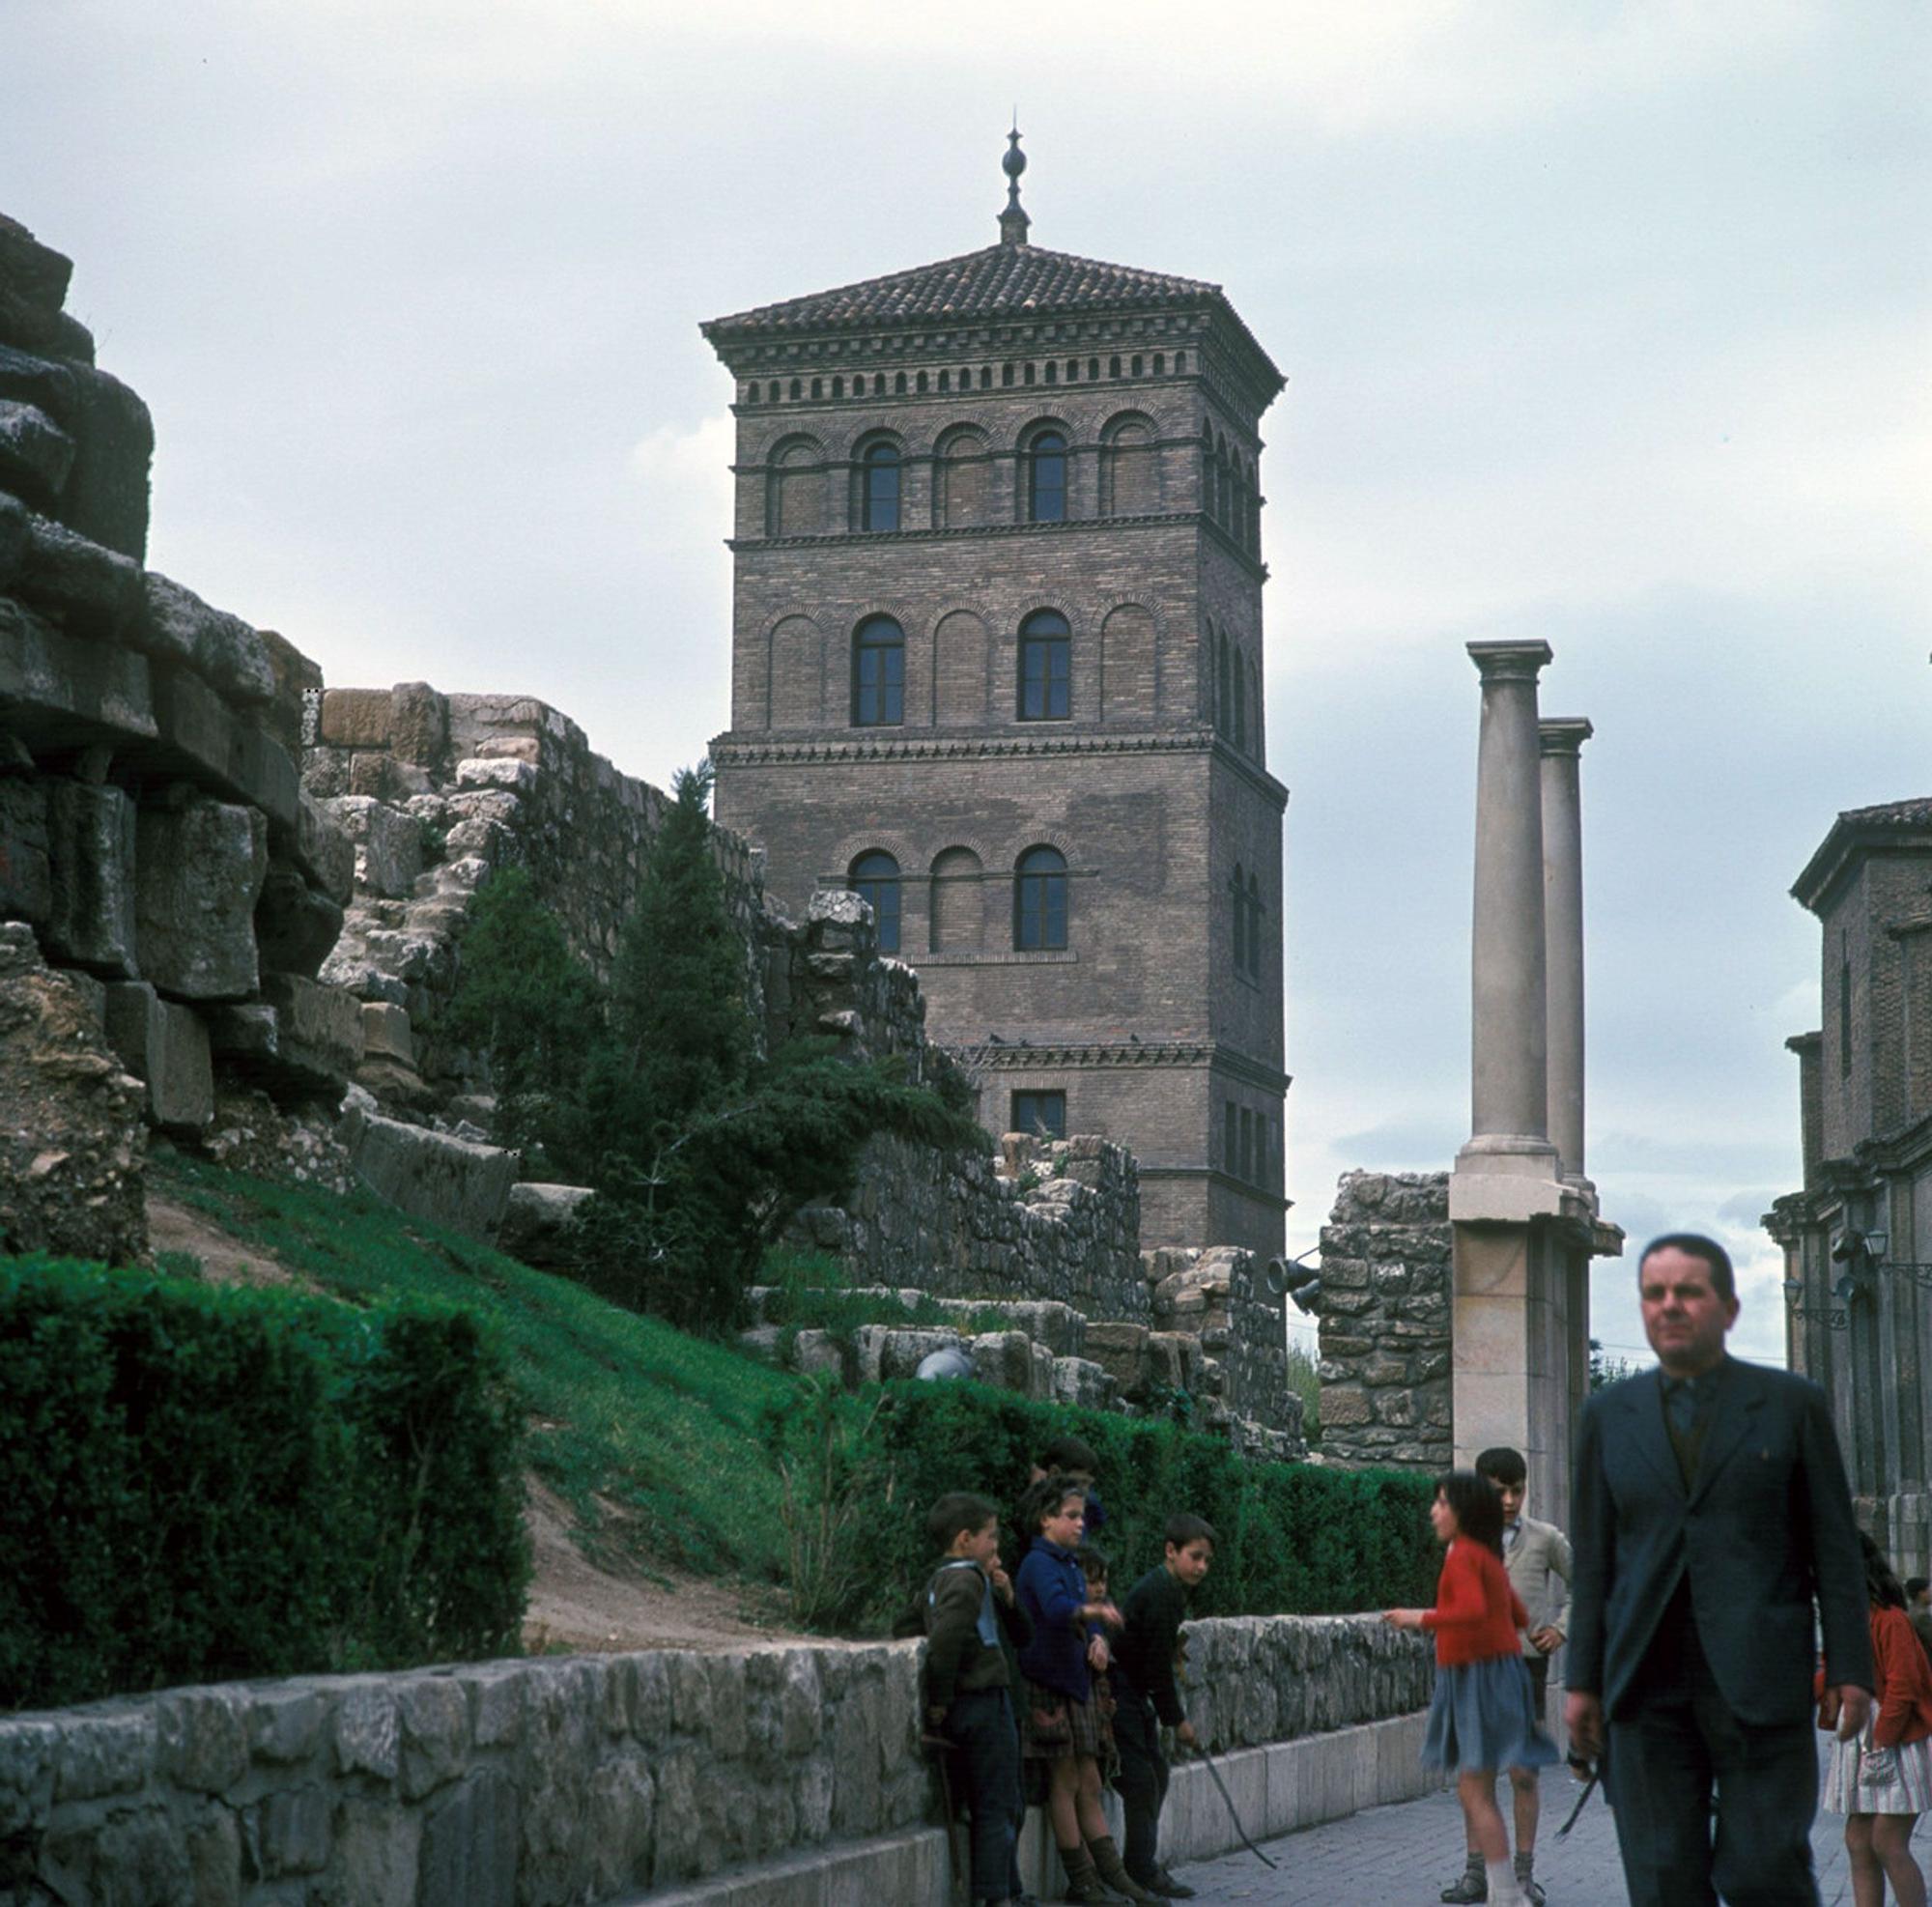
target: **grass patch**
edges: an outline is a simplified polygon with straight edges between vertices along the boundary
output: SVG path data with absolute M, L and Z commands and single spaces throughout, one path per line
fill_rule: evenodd
M 635 1574 L 646 1558 L 702 1572 L 780 1581 L 786 1562 L 779 1486 L 758 1440 L 759 1419 L 794 1395 L 798 1380 L 728 1348 L 692 1337 L 655 1319 L 621 1310 L 567 1280 L 539 1272 L 459 1235 L 409 1219 L 373 1197 L 259 1180 L 176 1154 L 150 1161 L 151 1184 L 348 1303 L 362 1307 L 405 1296 L 464 1307 L 488 1318 L 500 1337 L 531 1420 L 528 1449 L 534 1473 L 570 1506 L 591 1560 Z

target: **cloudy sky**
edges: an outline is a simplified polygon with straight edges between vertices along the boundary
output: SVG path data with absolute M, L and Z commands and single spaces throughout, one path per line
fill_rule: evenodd
M 1591 1173 L 1628 1232 L 1702 1226 L 1738 1247 L 1747 1279 L 1739 1349 L 1781 1355 L 1777 1263 L 1755 1220 L 1798 1177 L 1794 1033 L 1818 1024 L 1816 933 L 1785 891 L 1838 809 L 1926 792 L 1932 565 L 1927 556 L 1931 13 L 1918 0 L 1398 0 L 957 9 L 877 0 L 7 0 L 0 8 L 0 208 L 77 261 L 71 305 L 157 422 L 151 565 L 302 646 L 335 682 L 532 692 L 576 717 L 621 768 L 662 782 L 726 724 L 728 382 L 696 334 L 699 320 L 991 243 L 1007 117 L 1016 104 L 1031 158 L 1025 196 L 1041 245 L 1220 282 L 1291 380 L 1264 421 L 1271 768 L 1293 788 L 1287 838 L 1291 1232 L 1311 1243 L 1342 1169 L 1441 1167 L 1467 1133 L 1467 921 L 1477 694 L 1466 640 L 1540 636 L 1555 648 L 1542 707 L 1597 724 L 1583 761 L 1591 1007 Z M 1594 1328 L 1611 1347 L 1640 1347 L 1628 1260 L 1600 1271 Z

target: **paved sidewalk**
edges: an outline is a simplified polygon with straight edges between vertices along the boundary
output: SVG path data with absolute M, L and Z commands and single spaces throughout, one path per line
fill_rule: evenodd
M 1452 1792 L 1446 1789 L 1421 1800 L 1366 1811 L 1264 1844 L 1279 1869 L 1271 1872 L 1247 1852 L 1176 1869 L 1179 1876 L 1197 1889 L 1202 1907 L 1435 1907 L 1441 1890 L 1462 1869 L 1463 1843 L 1462 1814 Z M 1578 1791 L 1565 1770 L 1546 1771 L 1536 1876 L 1553 1907 L 1624 1907 L 1628 1900 L 1618 1861 L 1612 1818 L 1600 1794 L 1593 1797 L 1568 1840 L 1554 1838 Z M 1819 1815 L 1812 1839 L 1821 1894 L 1826 1907 L 1849 1907 L 1851 1893 L 1843 1847 L 1843 1817 Z M 1914 1843 L 1922 1866 L 1932 1863 L 1932 1835 L 1922 1827 Z M 1506 1789 L 1498 1787 L 1507 1812 Z

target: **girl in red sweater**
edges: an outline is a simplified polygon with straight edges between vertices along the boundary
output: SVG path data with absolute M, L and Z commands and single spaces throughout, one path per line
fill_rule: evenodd
M 1932 1669 L 1906 1612 L 1904 1595 L 1887 1558 L 1870 1537 L 1861 1532 L 1866 1574 L 1876 1683 L 1868 1726 L 1859 1738 L 1834 1742 L 1821 1800 L 1824 1810 L 1846 1815 L 1845 1836 L 1856 1907 L 1882 1907 L 1888 1879 L 1898 1907 L 1926 1907 L 1926 1886 L 1909 1843 L 1918 1814 L 1932 1807 Z
M 1432 1609 L 1389 1609 L 1383 1619 L 1397 1628 L 1435 1633 L 1438 1675 L 1422 1749 L 1424 1764 L 1455 1771 L 1470 1844 L 1480 1849 L 1486 1867 L 1490 1907 L 1520 1907 L 1523 1900 L 1511 1860 L 1507 1833 L 1494 1800 L 1495 1772 L 1502 1767 L 1533 1767 L 1556 1761 L 1558 1752 L 1537 1719 L 1517 1632 L 1527 1627 L 1528 1614 L 1510 1583 L 1501 1555 L 1502 1505 L 1494 1486 L 1472 1471 L 1454 1471 L 1440 1478 L 1430 1513 L 1433 1529 L 1447 1551 Z

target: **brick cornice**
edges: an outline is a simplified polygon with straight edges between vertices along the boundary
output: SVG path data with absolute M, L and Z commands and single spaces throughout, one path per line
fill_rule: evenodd
M 874 761 L 962 761 L 1077 754 L 1212 754 L 1257 788 L 1279 810 L 1287 807 L 1289 789 L 1210 730 L 1195 727 L 1163 733 L 1035 735 L 940 739 L 936 730 L 922 731 L 932 739 L 750 741 L 729 730 L 712 739 L 708 749 L 713 763 L 721 769 L 770 766 L 836 766 Z M 875 733 L 841 729 L 841 734 Z
M 1218 1041 L 1111 1041 L 1054 1043 L 992 1041 L 946 1047 L 952 1058 L 968 1069 L 980 1072 L 1172 1068 L 1207 1068 L 1231 1075 L 1266 1092 L 1282 1096 L 1288 1091 L 1292 1077 Z

